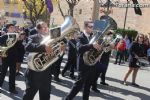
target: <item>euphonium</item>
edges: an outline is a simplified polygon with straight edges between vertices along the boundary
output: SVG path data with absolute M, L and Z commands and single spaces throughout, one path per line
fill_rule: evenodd
M 16 43 L 19 37 L 18 33 L 7 33 L 7 37 L 8 35 L 6 42 L 4 44 L 0 44 L 0 57 L 7 57 L 7 50 L 14 46 Z M 1 38 L 1 37 L 0 36 L 0 38 Z
M 78 31 L 79 31 L 79 27 L 75 20 L 71 16 L 67 16 L 65 19 L 64 23 L 59 27 L 61 28 L 57 27 L 50 30 L 52 32 L 53 30 L 53 33 L 52 34 L 50 33 L 52 36 L 53 34 L 53 36 L 45 38 L 41 43 L 41 44 L 50 45 L 48 46 L 52 47 L 52 51 L 54 51 L 50 54 L 44 53 L 29 53 L 28 59 L 28 63 L 29 69 L 33 70 L 38 72 L 43 71 L 47 69 L 49 67 L 55 62 L 59 59 L 59 57 L 63 55 L 63 51 L 61 49 L 61 45 L 66 44 L 61 40 L 65 39 L 65 37 L 73 32 Z M 61 33 L 59 37 L 59 32 Z M 59 30 L 60 28 L 60 32 Z
M 104 51 L 108 51 L 107 47 L 109 44 L 111 40 L 112 42 L 112 35 L 114 33 L 109 31 L 111 30 L 116 29 L 117 29 L 117 25 L 116 23 L 111 17 L 107 16 L 102 16 L 100 20 L 96 20 L 94 23 L 93 31 L 95 35 L 93 37 L 90 41 L 89 44 L 93 44 L 97 42 L 100 46 L 101 44 L 102 49 L 99 51 L 95 50 L 97 49 L 92 49 L 88 51 L 83 54 L 83 59 L 85 64 L 91 66 L 95 65 L 99 60 L 101 56 Z M 110 33 L 111 33 L 112 33 L 111 35 Z

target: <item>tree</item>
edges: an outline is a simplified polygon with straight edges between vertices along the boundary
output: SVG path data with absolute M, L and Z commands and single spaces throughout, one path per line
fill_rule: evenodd
M 37 21 L 37 20 L 41 19 L 44 20 L 42 19 L 47 19 L 48 18 L 47 14 L 49 14 L 47 12 L 47 8 L 45 2 L 45 0 L 23 0 L 25 7 L 26 13 L 30 20 L 33 26 L 35 26 Z M 46 16 L 47 18 L 43 18 Z
M 80 0 L 66 0 L 67 3 L 69 7 L 68 14 L 69 16 L 70 14 L 73 18 L 74 14 L 74 7 L 78 4 Z M 60 4 L 60 0 L 58 0 L 58 7 L 60 11 L 62 16 L 65 17 L 65 16 L 62 9 Z

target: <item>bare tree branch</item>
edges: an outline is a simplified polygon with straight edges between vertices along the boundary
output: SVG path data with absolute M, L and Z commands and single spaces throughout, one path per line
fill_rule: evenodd
M 73 16 L 74 14 L 74 7 L 78 4 L 80 0 L 66 0 L 67 4 L 68 2 L 69 10 L 69 15 Z
M 24 1 L 25 6 L 28 12 L 28 17 L 29 15 L 30 20 L 34 26 L 36 23 L 36 21 L 40 18 L 44 18 L 42 16 L 43 10 L 45 13 L 46 9 L 43 8 L 45 8 L 45 4 L 44 0 L 27 0 L 29 1 Z
M 62 10 L 60 5 L 60 1 L 58 0 L 58 7 L 63 18 L 65 19 L 65 16 Z

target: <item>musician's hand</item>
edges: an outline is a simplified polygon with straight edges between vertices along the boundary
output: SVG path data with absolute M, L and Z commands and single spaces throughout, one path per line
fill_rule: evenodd
M 148 58 L 146 57 L 142 57 L 143 59 L 148 60 Z
M 114 43 L 110 43 L 110 48 L 113 49 L 115 48 L 115 44 Z
M 46 53 L 50 54 L 50 52 L 51 54 L 53 50 L 52 49 L 50 46 L 45 46 Z
M 63 44 L 61 44 L 61 51 L 64 52 L 65 52 L 65 45 Z
M 136 54 L 135 57 L 136 58 L 138 59 L 139 58 Z
M 101 45 L 97 44 L 99 43 L 94 43 L 96 44 L 93 44 L 93 46 L 96 50 L 100 51 L 102 49 Z

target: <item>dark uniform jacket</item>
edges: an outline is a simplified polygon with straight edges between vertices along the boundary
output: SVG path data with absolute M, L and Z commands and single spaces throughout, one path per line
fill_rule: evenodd
M 17 44 L 16 44 L 10 48 L 6 51 L 7 57 L 2 58 L 9 63 L 14 62 L 15 63 L 16 62 L 17 54 Z M 5 46 L 6 48 L 6 42 L 8 38 L 8 35 L 4 35 L 0 37 L 0 44 L 1 46 Z
M 85 65 L 83 59 L 83 54 L 87 51 L 88 51 L 93 48 L 93 45 L 92 44 L 88 44 L 89 42 L 87 38 L 84 34 L 85 33 L 80 33 L 82 34 L 78 41 L 77 45 L 78 51 L 77 64 L 78 71 L 82 73 L 87 72 L 91 66 Z

